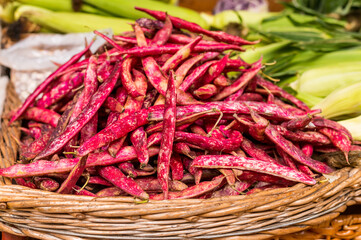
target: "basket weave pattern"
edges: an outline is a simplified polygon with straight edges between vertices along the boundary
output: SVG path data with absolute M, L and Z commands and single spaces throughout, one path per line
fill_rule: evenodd
M 301 231 L 326 221 L 330 221 L 335 218 L 349 206 L 361 203 L 361 168 L 344 168 L 335 172 L 333 181 L 327 181 L 323 176 L 315 186 L 307 186 L 301 183 L 289 188 L 267 190 L 249 195 L 244 195 L 201 200 L 197 199 L 154 201 L 146 203 L 137 203 L 133 197 L 119 197 L 97 198 L 86 196 L 64 195 L 32 189 L 12 184 L 11 179 L 1 178 L 0 193 L 0 230 L 21 236 L 27 236 L 43 239 L 213 239 L 266 239 Z M 6 116 L 20 104 L 13 87 L 9 83 L 0 137 L 0 167 L 7 167 L 15 163 L 17 158 L 17 144 L 15 139 L 20 137 L 19 122 L 9 127 Z
M 312 227 L 306 231 L 303 231 L 287 235 L 282 236 L 277 240 L 301 240 L 327 239 L 334 240 L 346 239 L 361 240 L 361 214 L 352 214 L 350 215 L 341 215 L 333 220 L 329 220 L 317 225 Z

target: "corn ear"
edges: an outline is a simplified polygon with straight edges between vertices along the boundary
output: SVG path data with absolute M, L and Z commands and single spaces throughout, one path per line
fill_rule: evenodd
M 331 93 L 320 102 L 313 107 L 313 109 L 321 109 L 322 111 L 321 115 L 326 118 L 339 118 L 342 116 L 350 115 L 349 116 L 361 114 L 361 82 L 356 83 L 334 91 Z
M 26 0 L 19 0 L 17 1 L 25 5 L 30 5 L 37 6 L 43 8 L 54 11 L 73 11 L 72 6 L 72 2 L 69 0 Z
M 4 7 L 0 5 L 0 16 L 1 20 L 2 20 L 7 23 L 11 23 L 14 22 L 14 13 L 17 8 L 20 4 L 17 2 L 8 2 Z
M 39 7 L 54 11 L 67 12 L 72 12 L 74 11 L 72 5 L 72 0 L 16 0 L 19 2 L 25 5 L 30 5 Z M 82 3 L 80 8 L 80 12 L 84 12 L 89 13 L 100 15 L 108 15 L 110 14 L 99 9 L 93 7 L 87 4 Z
M 351 64 L 347 62 L 340 62 L 336 64 L 330 65 L 326 65 L 325 67 L 321 67 L 308 70 L 301 74 L 297 81 L 293 82 L 290 86 L 298 92 L 306 93 L 312 95 L 319 97 L 325 97 L 329 94 L 336 89 L 361 81 L 361 61 L 359 62 L 354 62 Z
M 325 53 L 321 55 L 317 56 L 314 51 L 304 51 L 302 52 L 294 58 L 294 62 L 295 62 L 292 66 L 287 69 L 296 71 L 303 72 L 310 69 L 315 68 L 331 65 L 338 64 L 341 62 L 353 63 L 354 62 L 361 62 L 361 47 L 354 47 L 356 48 L 351 48 L 343 50 L 334 51 L 329 53 Z M 309 59 L 299 59 L 299 56 L 305 55 L 305 54 L 309 56 Z M 307 64 L 304 62 L 307 61 Z
M 248 27 L 255 28 L 259 28 L 260 25 L 264 19 L 270 17 L 278 15 L 277 13 L 269 13 L 271 12 L 263 13 L 258 13 L 246 11 L 241 11 L 225 10 L 213 16 L 213 20 L 211 26 L 218 29 L 222 29 L 226 26 L 231 23 L 237 23 L 242 24 Z M 240 21 L 240 17 L 242 21 L 241 23 Z
M 258 61 L 262 56 L 263 58 L 262 62 L 265 63 L 274 59 L 275 54 L 277 54 L 278 50 L 282 49 L 287 46 L 288 46 L 290 42 L 288 41 L 282 41 L 274 43 L 273 43 L 262 46 L 256 46 L 258 45 L 253 46 L 249 46 L 247 47 L 247 51 L 240 53 L 239 55 L 242 59 L 248 63 L 252 63 Z
M 145 18 L 143 17 L 149 18 L 150 16 L 143 12 L 137 10 L 133 7 L 137 6 L 153 10 L 164 11 L 173 16 L 185 19 L 189 21 L 194 22 L 198 24 L 204 28 L 209 28 L 207 22 L 201 17 L 199 13 L 195 11 L 190 9 L 177 6 L 158 1 L 146 0 L 91 0 L 82 0 L 86 3 L 90 5 L 103 10 L 112 14 L 116 16 L 132 19 Z
M 108 28 L 112 28 L 114 34 L 119 34 L 123 32 L 132 30 L 130 23 L 135 22 L 132 20 L 111 17 L 75 12 L 54 12 L 46 9 L 33 6 L 26 5 L 22 5 L 16 10 L 15 14 L 15 18 L 26 17 L 31 21 L 39 25 L 52 30 L 56 32 L 64 33 L 77 32 L 87 32 L 95 30 L 99 30 Z
M 361 115 L 353 118 L 352 118 L 340 121 L 338 121 L 338 123 L 345 127 L 348 131 L 349 130 L 352 136 L 353 140 L 357 140 L 360 141 L 361 139 Z
M 212 26 L 214 18 L 214 15 L 204 12 L 200 12 L 200 16 L 206 21 L 207 25 L 208 26 Z

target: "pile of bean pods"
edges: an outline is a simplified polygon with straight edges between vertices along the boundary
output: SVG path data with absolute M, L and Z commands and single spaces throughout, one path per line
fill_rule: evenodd
M 319 111 L 309 109 L 305 104 L 270 81 L 263 78 L 261 72 L 263 67 L 260 60 L 251 64 L 234 57 L 234 53 L 245 50 L 241 46 L 254 43 L 226 33 L 206 30 L 197 25 L 161 12 L 138 8 L 156 19 L 139 19 L 133 26 L 133 31 L 109 38 L 98 31 L 94 32 L 108 42 L 94 54 L 88 50 L 91 44 L 60 67 L 39 85 L 18 110 L 12 114 L 11 122 L 22 119 L 19 163 L 7 168 L 0 169 L 0 175 L 14 179 L 17 184 L 59 193 L 98 196 L 131 196 L 145 200 L 149 199 L 208 198 L 252 193 L 266 189 L 292 186 L 299 182 L 310 185 L 317 184 L 315 177 L 335 171 L 330 166 L 311 157 L 318 152 L 343 151 L 346 157 L 349 151 L 361 148 L 353 144 L 350 133 L 338 123 L 317 116 Z

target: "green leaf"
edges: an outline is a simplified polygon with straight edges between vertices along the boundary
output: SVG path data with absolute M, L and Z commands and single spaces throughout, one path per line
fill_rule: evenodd
M 273 77 L 282 77 L 286 75 L 293 75 L 297 72 L 295 71 L 288 71 L 287 69 L 291 64 L 292 60 L 295 56 L 295 52 L 293 51 L 289 54 L 285 54 L 279 57 L 274 59 L 275 63 L 275 64 L 266 66 L 264 71 L 267 75 L 271 75 Z
M 306 42 L 314 40 L 321 40 L 326 38 L 321 34 L 317 32 L 307 31 L 269 31 L 271 32 L 267 32 L 275 37 L 281 38 L 293 41 L 302 42 Z
M 314 41 L 302 42 L 299 43 L 299 47 L 302 49 L 307 50 L 317 51 L 328 52 L 340 50 L 342 49 L 354 47 L 361 46 L 361 41 L 360 41 L 356 39 L 342 39 L 336 38 L 338 39 L 327 39 Z

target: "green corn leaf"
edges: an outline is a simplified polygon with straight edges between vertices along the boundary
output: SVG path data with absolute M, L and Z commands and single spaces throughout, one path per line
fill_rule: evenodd
M 359 82 L 354 84 L 335 90 L 320 102 L 313 107 L 315 109 L 321 109 L 322 111 L 321 115 L 327 118 L 339 118 L 344 115 L 348 115 L 349 116 L 353 114 L 357 115 L 361 114 L 361 82 Z
M 353 139 L 356 140 L 360 141 L 361 139 L 361 127 L 360 129 L 361 123 L 361 115 L 356 117 L 347 119 L 345 120 L 339 121 L 337 122 L 346 128 L 346 129 L 350 131 L 351 134 Z
M 293 83 L 292 87 L 299 92 L 309 93 L 315 96 L 321 97 L 325 97 L 335 90 L 349 85 L 357 82 L 361 82 L 361 62 L 347 63 L 343 63 L 341 62 L 336 64 L 318 68 L 313 68 L 302 73 L 297 82 Z

